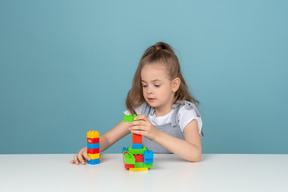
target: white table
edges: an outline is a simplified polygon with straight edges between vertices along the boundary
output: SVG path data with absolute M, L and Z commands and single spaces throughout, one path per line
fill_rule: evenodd
M 19 192 L 26 191 L 32 192 L 51 191 L 67 191 L 71 192 L 75 191 L 79 192 L 86 191 L 123 191 L 127 192 L 132 191 L 169 191 L 182 192 L 191 191 L 232 192 L 243 191 L 248 192 L 267 191 L 288 192 L 288 155 L 257 155 L 235 154 L 203 154 L 201 162 L 197 163 L 193 163 L 183 160 L 175 155 L 169 154 L 155 155 L 154 162 L 154 167 L 148 171 L 136 172 L 130 172 L 125 169 L 123 163 L 122 154 L 101 154 L 102 162 L 98 165 L 79 165 L 69 164 L 74 154 L 50 154 L 48 155 L 0 155 L 0 191 L 3 192 L 15 191 Z

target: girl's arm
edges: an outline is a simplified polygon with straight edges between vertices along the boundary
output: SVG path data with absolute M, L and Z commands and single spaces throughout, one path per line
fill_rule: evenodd
M 122 138 L 130 133 L 130 132 L 128 128 L 129 126 L 127 122 L 125 122 L 121 121 L 120 123 L 110 130 L 104 134 L 99 137 L 100 152 L 102 152 L 109 148 L 109 147 Z M 69 162 L 73 164 L 75 164 L 74 163 L 78 165 L 80 161 L 83 164 L 85 164 L 85 160 L 90 160 L 89 156 L 87 154 L 87 147 L 83 147 L 79 152 L 79 153 L 74 155 L 74 159 Z
M 154 141 L 158 143 L 173 153 L 189 161 L 194 162 L 199 162 L 201 158 L 202 148 L 201 143 L 201 139 L 199 133 L 197 120 L 193 119 L 190 123 L 186 125 L 183 132 L 184 134 L 185 140 L 180 139 L 176 138 L 158 130 L 157 136 L 155 137 Z
M 129 123 L 130 129 L 132 133 L 140 134 L 157 143 L 169 150 L 173 153 L 189 161 L 195 162 L 199 162 L 201 157 L 202 150 L 201 143 L 201 139 L 199 133 L 198 127 L 198 123 L 196 120 L 192 120 L 190 123 L 185 126 L 184 131 L 185 140 L 179 139 L 160 131 L 153 126 L 150 121 L 145 115 L 140 115 L 134 118 L 136 121 Z

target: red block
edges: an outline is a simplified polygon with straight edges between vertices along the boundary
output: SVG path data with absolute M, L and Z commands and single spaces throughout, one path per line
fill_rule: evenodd
M 137 134 L 133 133 L 133 143 L 142 143 L 142 135 Z
M 93 149 L 87 148 L 87 153 L 94 154 L 100 153 L 99 152 L 99 148 Z
M 134 164 L 125 164 L 125 168 L 134 168 Z
M 144 158 L 142 154 L 136 154 L 134 155 L 135 159 L 135 162 L 144 162 Z
M 87 138 L 87 143 L 92 143 L 90 144 L 99 143 L 99 138 Z

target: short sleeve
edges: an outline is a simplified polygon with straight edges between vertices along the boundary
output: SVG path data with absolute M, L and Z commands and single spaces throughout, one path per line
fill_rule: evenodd
M 202 125 L 202 121 L 201 117 L 197 116 L 197 114 L 195 110 L 193 108 L 189 109 L 188 109 L 184 106 L 180 108 L 179 112 L 178 116 L 179 114 L 179 122 L 180 128 L 183 134 L 184 129 L 188 123 L 190 123 L 193 119 L 197 120 L 198 124 L 199 133 L 201 136 Z
M 141 114 L 141 110 L 143 105 L 142 103 L 141 105 L 139 105 L 134 109 L 137 114 Z M 129 110 L 125 110 L 123 113 L 126 115 L 130 115 L 131 113 L 130 114 Z

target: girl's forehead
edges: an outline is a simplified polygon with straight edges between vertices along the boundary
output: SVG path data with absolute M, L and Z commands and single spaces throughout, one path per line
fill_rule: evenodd
M 149 81 L 157 79 L 160 80 L 164 80 L 169 79 L 166 69 L 163 65 L 159 64 L 148 64 L 143 67 L 141 71 L 141 79 L 145 81 Z

